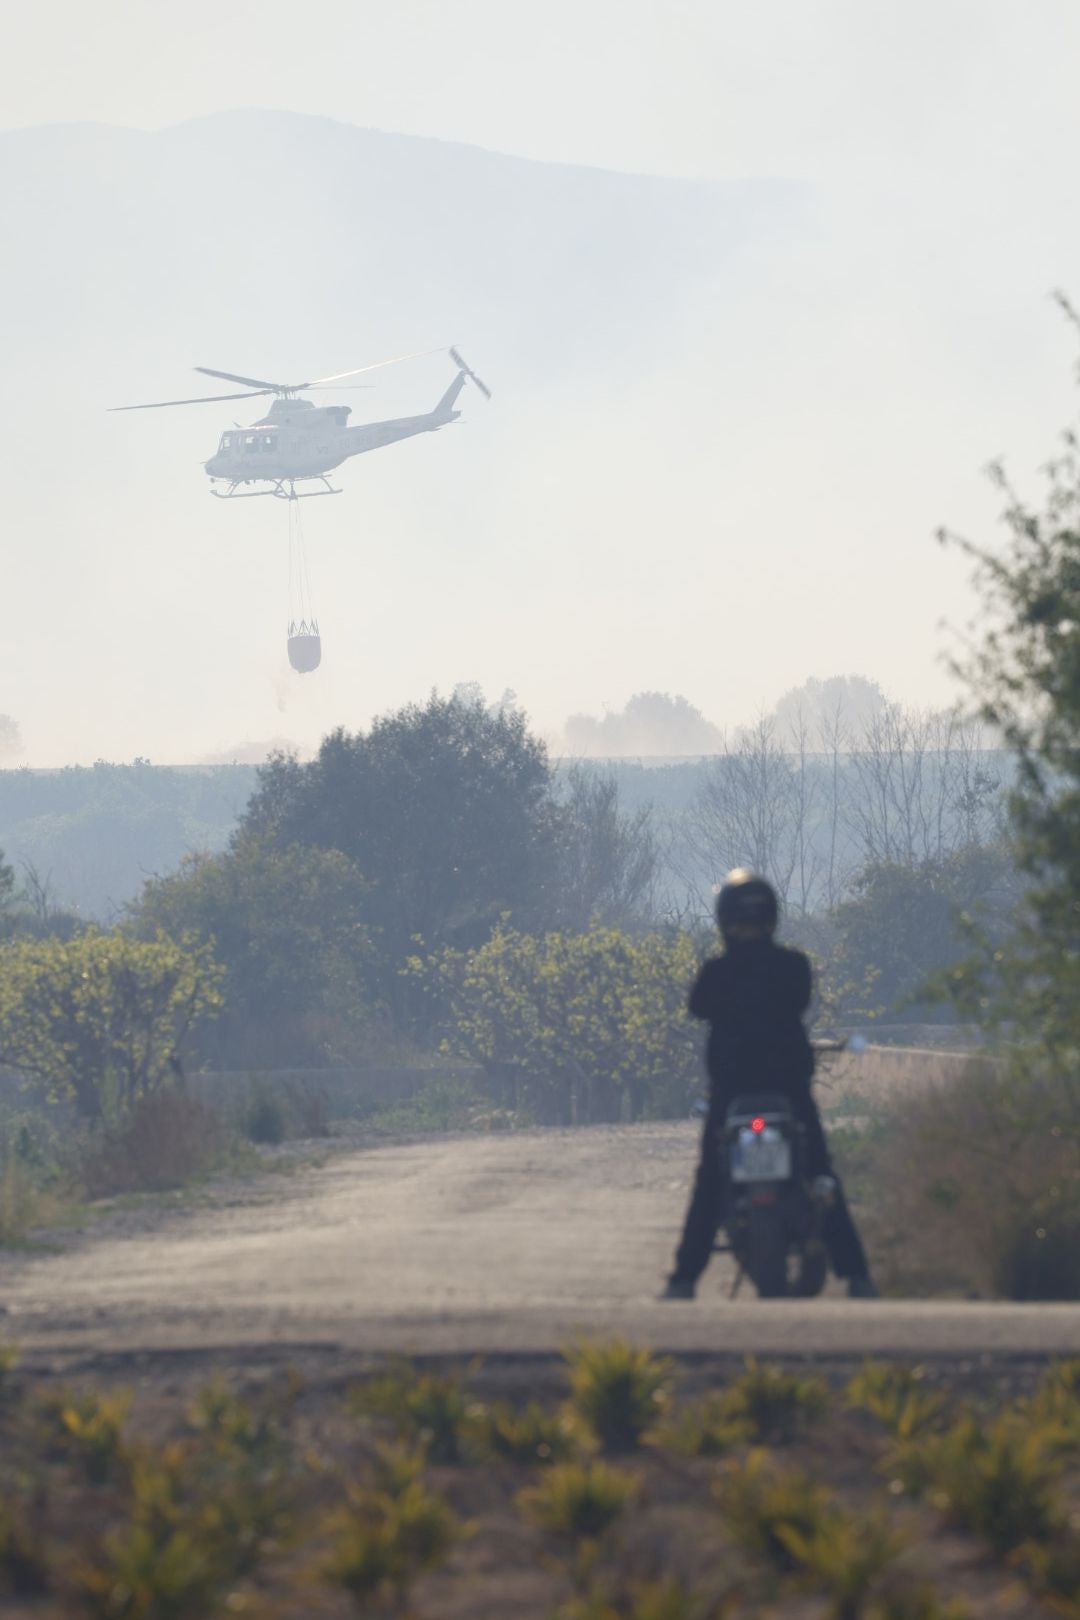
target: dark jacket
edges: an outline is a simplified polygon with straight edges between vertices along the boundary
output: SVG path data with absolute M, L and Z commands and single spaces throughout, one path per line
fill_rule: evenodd
M 765 941 L 736 944 L 704 963 L 689 995 L 689 1013 L 709 1023 L 706 1061 L 714 1100 L 753 1090 L 777 1091 L 794 1097 L 807 1092 L 814 1070 L 814 1055 L 802 1021 L 811 999 L 812 980 L 809 961 L 802 952 Z

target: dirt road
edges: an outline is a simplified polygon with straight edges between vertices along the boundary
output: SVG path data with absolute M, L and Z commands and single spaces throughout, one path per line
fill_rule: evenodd
M 726 1299 L 731 1269 L 718 1258 L 693 1304 L 660 1304 L 655 1296 L 669 1263 L 693 1168 L 697 1127 L 680 1123 L 438 1139 L 333 1153 L 324 1165 L 218 1187 L 174 1208 L 111 1213 L 61 1253 L 0 1259 L 0 1338 L 17 1339 L 29 1348 L 114 1351 L 294 1344 L 408 1351 L 547 1351 L 577 1333 L 621 1333 L 670 1350 L 930 1354 L 1080 1353 L 1080 1306 L 847 1301 L 839 1292 L 809 1304 Z

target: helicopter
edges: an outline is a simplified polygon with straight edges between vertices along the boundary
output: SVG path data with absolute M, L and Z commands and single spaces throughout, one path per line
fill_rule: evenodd
M 312 390 L 333 387 L 363 373 L 443 350 L 418 351 L 344 372 L 299 383 L 282 384 L 205 367 L 194 368 L 198 373 L 243 386 L 244 392 L 116 407 L 116 412 L 275 396 L 267 414 L 250 426 L 223 432 L 216 452 L 203 464 L 212 484 L 225 483 L 225 490 L 212 487 L 210 493 L 220 499 L 274 497 L 290 500 L 340 494 L 327 475 L 349 458 L 447 425 L 461 417 L 455 403 L 468 380 L 488 399 L 492 393 L 452 346 L 447 351 L 457 368 L 455 377 L 431 411 L 418 415 L 349 426 L 350 406 L 340 405 L 317 406 L 301 395 Z M 322 484 L 322 488 L 299 491 L 299 483 Z M 269 483 L 266 489 L 245 487 Z

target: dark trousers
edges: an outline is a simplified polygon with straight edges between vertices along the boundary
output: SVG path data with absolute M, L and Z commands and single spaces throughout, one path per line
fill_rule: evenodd
M 681 1280 L 696 1281 L 705 1269 L 726 1213 L 727 1183 L 722 1164 L 720 1142 L 727 1099 L 713 1101 L 703 1130 L 701 1154 L 681 1242 L 676 1253 L 675 1276 Z M 822 1235 L 834 1273 L 841 1279 L 869 1274 L 864 1250 L 837 1177 L 837 1194 L 824 1216 Z M 793 1111 L 805 1130 L 806 1167 L 810 1178 L 824 1174 L 834 1175 L 820 1117 L 809 1091 L 791 1099 Z

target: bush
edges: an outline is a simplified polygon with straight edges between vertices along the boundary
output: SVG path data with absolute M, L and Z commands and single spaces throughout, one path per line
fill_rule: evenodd
M 924 1088 L 891 1104 L 886 1127 L 877 1135 L 866 1177 L 871 1193 L 864 1224 L 885 1290 L 905 1294 L 963 1293 L 1017 1299 L 1080 1299 L 1080 1158 L 1064 1085 L 1044 1080 L 1020 1086 L 1005 1068 L 989 1062 L 973 1066 L 946 1086 Z
M 659 1358 L 646 1349 L 618 1338 L 602 1343 L 585 1342 L 564 1353 L 569 1366 L 571 1406 L 606 1451 L 622 1451 L 636 1449 L 643 1434 L 667 1409 L 674 1365 L 669 1357 Z
M 464 1531 L 448 1505 L 414 1478 L 394 1491 L 351 1488 L 346 1505 L 334 1516 L 335 1541 L 332 1557 L 325 1570 L 328 1578 L 347 1589 L 363 1613 L 370 1612 L 370 1605 L 392 1593 L 397 1605 L 403 1605 L 409 1586 L 420 1575 L 433 1569 L 443 1562 Z
M 391 1423 L 399 1440 L 421 1445 L 432 1462 L 455 1464 L 461 1462 L 465 1438 L 479 1410 L 466 1397 L 461 1377 L 419 1371 L 406 1361 L 354 1390 L 349 1395 L 349 1405 L 354 1414 L 385 1419 Z
M 735 1538 L 746 1550 L 766 1560 L 781 1574 L 791 1574 L 801 1566 L 794 1537 L 803 1545 L 813 1543 L 831 1521 L 831 1494 L 799 1469 L 779 1468 L 762 1449 L 751 1452 L 744 1462 L 725 1464 L 715 1486 L 718 1503 Z
M 5 1395 L 5 1383 L 17 1366 L 20 1358 L 18 1349 L 15 1345 L 0 1341 L 0 1399 Z
M 548 1463 L 566 1460 L 577 1449 L 578 1441 L 573 1420 L 565 1414 L 548 1412 L 534 1400 L 517 1409 L 508 1402 L 496 1402 L 476 1420 L 476 1446 L 491 1455 L 522 1463 Z
M 569 1462 L 552 1465 L 540 1483 L 519 1493 L 518 1502 L 524 1514 L 542 1528 L 576 1542 L 597 1540 L 613 1524 L 640 1489 L 638 1476 L 598 1460 L 586 1463 Z
M 141 1097 L 115 1125 L 100 1128 L 85 1138 L 76 1159 L 76 1175 L 90 1198 L 106 1197 L 122 1193 L 163 1191 L 178 1188 L 224 1164 L 230 1152 L 230 1137 L 220 1117 L 177 1084 Z
M 923 1369 L 868 1360 L 847 1386 L 845 1394 L 849 1406 L 869 1412 L 899 1441 L 910 1440 L 929 1427 L 942 1412 L 944 1399 L 940 1392 L 926 1389 L 923 1382 Z
M 266 1145 L 278 1145 L 284 1140 L 286 1133 L 285 1113 L 281 1101 L 265 1086 L 256 1090 L 250 1101 L 244 1117 L 244 1134 L 251 1142 Z
M 829 1595 L 831 1620 L 859 1620 L 872 1590 L 900 1552 L 904 1541 L 882 1515 L 855 1515 L 835 1507 L 821 1515 L 808 1532 L 793 1525 L 779 1532 L 792 1556 L 805 1574 L 808 1584 L 823 1587 Z
M 662 1447 L 683 1456 L 718 1456 L 751 1438 L 750 1430 L 745 1418 L 733 1416 L 726 1392 L 714 1392 L 679 1408 L 670 1419 L 654 1431 L 654 1440 Z
M 805 1377 L 786 1372 L 776 1365 L 759 1363 L 754 1357 L 747 1357 L 744 1373 L 723 1392 L 720 1398 L 732 1423 L 743 1426 L 751 1438 L 759 1442 L 788 1441 L 823 1416 L 828 1400 L 827 1384 L 820 1377 Z
M 943 1433 L 925 1436 L 899 1448 L 889 1463 L 907 1489 L 922 1492 L 949 1522 L 983 1537 L 998 1557 L 1008 1555 L 1029 1541 L 1041 1543 L 1053 1540 L 1062 1526 L 1063 1512 L 1057 1486 L 1060 1468 L 1056 1431 L 1031 1424 L 1024 1413 L 1007 1412 L 985 1424 L 968 1412 Z
M 0 1592 L 5 1592 L 16 1598 L 34 1598 L 47 1591 L 49 1582 L 38 1535 L 19 1506 L 0 1497 Z
M 62 1395 L 46 1406 L 44 1414 L 52 1427 L 52 1446 L 78 1464 L 89 1484 L 102 1484 L 115 1478 L 128 1465 L 124 1433 L 132 1398 L 130 1390 L 119 1390 L 108 1396 L 92 1391 Z

